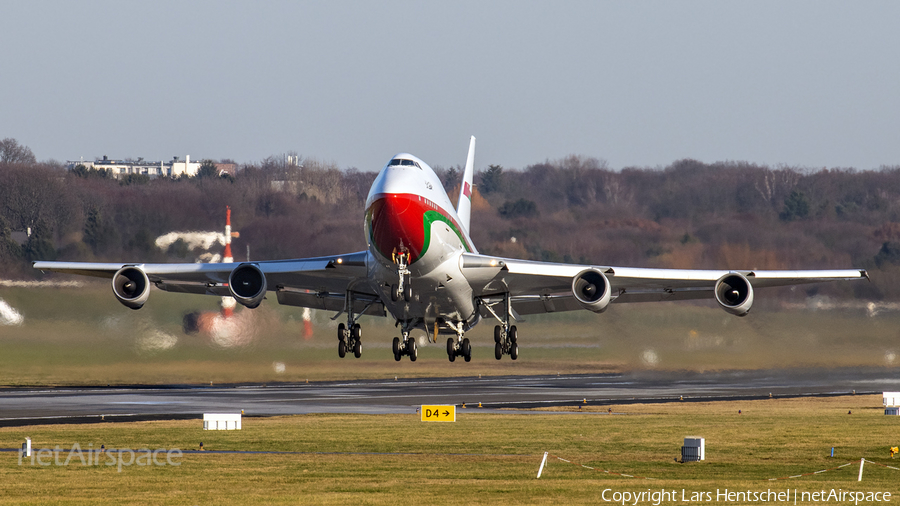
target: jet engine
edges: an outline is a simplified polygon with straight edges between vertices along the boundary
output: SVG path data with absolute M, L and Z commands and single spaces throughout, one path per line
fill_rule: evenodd
M 259 306 L 265 296 L 267 288 L 266 277 L 256 264 L 244 263 L 234 269 L 229 276 L 229 289 L 234 299 L 239 303 L 251 309 Z
M 729 313 L 739 316 L 744 316 L 749 312 L 752 305 L 754 296 L 752 287 L 748 279 L 743 275 L 737 272 L 733 272 L 722 276 L 715 284 L 715 297 L 717 302 Z
M 127 266 L 118 270 L 114 275 L 112 279 L 112 287 L 114 294 L 119 302 L 128 307 L 135 310 L 139 309 L 145 304 L 149 297 L 149 292 L 150 282 L 145 272 L 138 267 L 132 266 Z
M 611 291 L 610 284 L 606 276 L 600 271 L 596 269 L 587 269 L 582 271 L 573 278 L 572 287 L 572 291 L 575 298 L 584 308 L 597 313 L 601 313 L 605 311 L 611 299 Z

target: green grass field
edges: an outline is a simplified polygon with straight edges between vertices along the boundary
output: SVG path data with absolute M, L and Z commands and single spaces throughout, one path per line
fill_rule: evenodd
M 76 442 L 82 447 L 197 450 L 201 441 L 207 450 L 298 452 L 294 454 L 183 454 L 177 466 L 129 466 L 83 465 L 75 457 L 68 466 L 19 464 L 15 452 L 0 452 L 0 504 L 469 504 L 598 504 L 615 492 L 674 491 L 680 504 L 682 494 L 733 491 L 830 491 L 883 492 L 900 493 L 900 472 L 874 463 L 898 466 L 900 459 L 890 460 L 889 447 L 900 443 L 897 418 L 884 416 L 879 396 L 869 396 L 613 406 L 614 415 L 597 412 L 486 414 L 475 408 L 459 409 L 456 423 L 422 423 L 416 415 L 320 415 L 244 419 L 242 431 L 202 431 L 200 420 L 0 428 L 0 448 L 16 448 L 30 435 L 36 448 L 61 447 L 64 456 Z M 674 461 L 685 436 L 705 436 L 707 461 L 681 464 Z M 854 463 L 835 471 L 780 481 L 769 480 L 835 467 L 850 462 Z M 541 479 L 535 477 L 544 451 L 552 453 Z M 868 459 L 862 482 L 857 482 L 860 457 Z M 602 470 L 656 479 L 650 480 L 605 474 Z M 754 501 L 712 501 L 738 504 Z M 835 458 L 827 457 L 835 446 Z
M 0 428 L 0 448 L 16 448 L 30 435 L 36 448 L 110 448 L 195 450 L 202 441 L 208 450 L 294 452 L 266 454 L 184 454 L 178 466 L 84 466 L 76 459 L 68 466 L 19 465 L 16 452 L 0 452 L 0 504 L 481 504 L 595 504 L 604 502 L 602 494 L 665 491 L 688 494 L 724 491 L 862 491 L 899 493 L 900 472 L 867 463 L 862 484 L 856 481 L 860 457 L 890 466 L 889 448 L 900 444 L 897 417 L 884 417 L 880 399 L 871 395 L 827 398 L 613 406 L 614 416 L 584 405 L 581 413 L 485 413 L 474 407 L 459 410 L 457 423 L 421 423 L 416 415 L 318 415 L 244 419 L 242 431 L 202 432 L 200 420 Z M 819 310 L 760 303 L 746 319 L 729 316 L 712 304 L 616 304 L 601 316 L 583 312 L 533 317 L 520 324 L 520 360 L 494 361 L 490 322 L 468 333 L 474 344 L 473 362 L 447 362 L 443 344 L 421 346 L 418 362 L 393 362 L 389 344 L 396 331 L 388 319 L 364 318 L 364 358 L 338 360 L 331 313 L 313 312 L 314 335 L 304 338 L 299 310 L 269 302 L 246 315 L 239 346 L 225 347 L 210 334 L 184 334 L 181 317 L 190 310 L 216 311 L 217 298 L 153 292 L 145 309 L 134 312 L 119 305 L 104 284 L 75 289 L 2 288 L 0 297 L 25 317 L 22 325 L 0 325 L 0 386 L 280 382 L 375 378 L 614 372 L 634 369 L 703 370 L 808 367 L 892 367 L 900 363 L 899 314 L 889 309 L 872 312 L 860 307 Z M 706 437 L 707 462 L 675 463 L 685 436 Z M 848 464 L 839 470 L 783 481 L 767 481 Z M 541 480 L 534 479 L 544 451 L 553 454 Z M 655 478 L 651 481 L 608 474 L 603 471 Z M 596 468 L 592 470 L 554 457 Z
M 529 317 L 519 325 L 520 357 L 517 361 L 493 359 L 492 322 L 486 321 L 467 334 L 473 342 L 473 362 L 447 362 L 444 340 L 430 345 L 420 336 L 419 361 L 394 362 L 389 345 L 397 332 L 389 318 L 363 317 L 364 357 L 338 359 L 332 312 L 313 312 L 313 336 L 304 339 L 300 310 L 268 300 L 257 310 L 239 310 L 244 325 L 237 333 L 244 343 L 227 349 L 209 334 L 184 334 L 181 317 L 190 310 L 216 311 L 218 298 L 152 291 L 148 305 L 136 312 L 116 303 L 108 286 L 100 283 L 78 288 L 52 289 L 0 288 L 0 297 L 24 316 L 23 325 L 0 325 L 0 385 L 89 385 L 155 383 L 229 383 L 408 377 L 434 377 L 521 374 L 592 373 L 639 369 L 703 370 L 808 367 L 900 366 L 900 349 L 896 330 L 900 325 L 900 311 L 886 310 L 870 313 L 862 306 L 839 309 L 782 308 L 772 303 L 785 295 L 761 291 L 753 311 L 745 318 L 733 317 L 710 303 L 614 304 L 601 316 L 586 311 Z

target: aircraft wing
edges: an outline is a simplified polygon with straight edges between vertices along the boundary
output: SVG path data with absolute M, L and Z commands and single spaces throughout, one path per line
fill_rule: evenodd
M 301 259 L 234 263 L 165 263 L 161 264 L 121 263 L 51 262 L 35 261 L 33 267 L 40 270 L 113 279 L 122 268 L 134 267 L 146 274 L 149 283 L 164 291 L 223 296 L 232 295 L 228 285 L 231 274 L 236 268 L 249 264 L 255 266 L 264 275 L 267 291 L 275 291 L 280 304 L 339 311 L 343 309 L 347 290 L 354 291 L 354 310 L 359 313 L 384 316 L 384 307 L 378 295 L 372 290 L 367 282 L 367 268 L 368 252 L 364 251 L 341 255 Z
M 466 253 L 461 260 L 462 273 L 470 280 L 475 295 L 491 299 L 508 291 L 514 311 L 521 315 L 585 309 L 585 305 L 577 300 L 573 292 L 573 279 L 588 269 L 602 273 L 608 281 L 610 295 L 609 302 L 641 302 L 698 299 L 715 299 L 717 283 L 730 275 L 737 274 L 749 283 L 750 303 L 754 288 L 784 286 L 842 280 L 868 279 L 867 271 L 860 269 L 833 270 L 703 270 L 639 268 L 564 264 L 511 259 Z

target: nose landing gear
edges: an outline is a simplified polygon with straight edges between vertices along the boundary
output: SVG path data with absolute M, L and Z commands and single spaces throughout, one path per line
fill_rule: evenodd
M 409 302 L 412 298 L 412 293 L 410 281 L 410 272 L 408 268 L 408 255 L 405 251 L 394 255 L 394 260 L 398 267 L 398 271 L 399 279 L 398 283 L 391 286 L 391 298 L 394 303 L 402 298 L 405 302 Z

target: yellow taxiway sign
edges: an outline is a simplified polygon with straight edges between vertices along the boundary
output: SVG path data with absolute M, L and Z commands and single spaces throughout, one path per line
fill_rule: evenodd
M 421 405 L 421 421 L 440 422 L 456 422 L 456 409 L 455 405 Z

